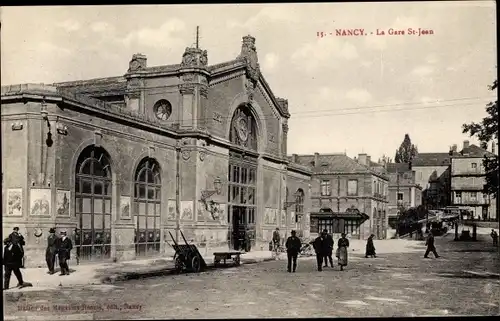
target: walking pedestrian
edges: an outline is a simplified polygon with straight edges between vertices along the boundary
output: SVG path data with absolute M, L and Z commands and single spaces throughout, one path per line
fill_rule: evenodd
M 374 245 L 373 239 L 375 235 L 373 234 L 371 234 L 368 239 L 367 242 L 366 247 L 365 258 L 368 258 L 369 256 L 377 258 L 376 257 L 376 253 Z
M 54 268 L 57 251 L 57 242 L 58 238 L 56 234 L 54 233 L 56 232 L 54 228 L 50 228 L 49 233 L 49 235 L 47 241 L 46 256 L 46 260 L 47 266 L 49 270 L 49 274 L 53 274 L 55 273 L 55 269 Z
M 329 234 L 327 230 L 326 229 L 322 231 L 324 236 L 325 242 L 325 251 L 324 262 L 325 266 L 323 267 L 328 267 L 328 260 L 330 263 L 330 265 L 333 269 L 333 261 L 332 257 L 334 242 L 333 237 Z
M 290 274 L 290 272 L 294 272 L 295 273 L 297 265 L 297 260 L 298 254 L 301 248 L 301 243 L 300 239 L 296 236 L 296 232 L 297 231 L 293 230 L 291 232 L 291 236 L 287 238 L 286 245 L 288 261 L 287 270 Z M 292 268 L 292 264 L 293 262 L 293 266 Z
M 10 283 L 10 279 L 13 271 L 18 281 L 18 287 L 29 287 L 33 285 L 28 282 L 24 282 L 20 268 L 21 268 L 23 256 L 23 253 L 18 245 L 14 245 L 10 237 L 9 237 L 4 240 L 4 250 L 3 263 L 5 271 L 4 280 L 4 285 L 3 289 L 5 290 L 9 289 Z
M 425 254 L 424 253 L 424 258 L 428 258 L 429 253 L 431 252 L 434 254 L 435 258 L 439 258 L 439 256 L 436 250 L 434 243 L 434 237 L 432 233 L 433 232 L 429 232 L 427 237 L 426 244 L 427 248 Z
M 71 239 L 67 237 L 67 233 L 64 230 L 60 232 L 61 236 L 58 240 L 57 245 L 57 250 L 59 262 L 61 270 L 61 276 L 64 275 L 69 275 L 69 270 L 68 261 L 70 258 L 70 253 L 72 249 L 72 244 Z
M 24 251 L 25 241 L 23 236 L 19 232 L 19 227 L 13 227 L 13 232 L 9 235 L 9 239 L 12 244 L 19 247 L 21 251 L 22 255 L 21 264 L 20 268 L 24 268 Z
M 312 242 L 316 255 L 318 271 L 322 271 L 322 267 L 323 261 L 325 254 L 325 241 L 324 234 L 322 233 Z
M 346 267 L 348 263 L 348 253 L 347 249 L 349 246 L 349 242 L 347 238 L 345 233 L 341 233 L 341 237 L 338 241 L 338 247 L 336 255 L 338 259 L 338 265 L 340 266 L 340 270 L 342 271 L 345 265 Z
M 498 246 L 498 235 L 497 233 L 493 228 L 492 231 L 490 235 L 491 235 L 493 242 L 493 246 Z

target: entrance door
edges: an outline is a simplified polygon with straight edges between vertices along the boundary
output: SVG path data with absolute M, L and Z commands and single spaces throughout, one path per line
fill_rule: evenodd
M 240 250 L 244 249 L 245 243 L 246 222 L 245 207 L 237 206 L 232 206 L 232 220 L 233 224 L 232 229 L 232 242 L 234 250 Z

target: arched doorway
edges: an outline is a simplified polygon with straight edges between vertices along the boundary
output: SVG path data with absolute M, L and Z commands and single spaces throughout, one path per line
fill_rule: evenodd
M 243 105 L 236 109 L 231 122 L 230 134 L 229 138 L 234 147 L 230 151 L 228 174 L 228 220 L 231 238 L 230 239 L 231 246 L 236 250 L 250 250 L 251 244 L 255 242 L 256 205 L 257 185 L 257 127 L 255 119 L 252 114 L 249 106 Z M 250 152 L 245 155 L 245 151 Z
M 109 154 L 103 148 L 92 145 L 84 149 L 77 160 L 75 186 L 75 214 L 78 219 L 78 226 L 75 236 L 75 246 L 77 254 L 80 260 L 103 259 L 111 257 L 111 226 L 112 194 L 112 180 Z
M 134 216 L 135 236 L 134 240 L 136 253 L 137 256 L 142 256 L 153 255 L 160 252 L 160 242 L 161 196 L 161 182 L 160 169 L 159 165 L 155 159 L 147 157 L 141 161 L 136 170 L 134 182 Z

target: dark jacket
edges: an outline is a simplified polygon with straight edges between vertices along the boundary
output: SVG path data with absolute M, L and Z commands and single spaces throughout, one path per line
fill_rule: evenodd
M 338 247 L 349 247 L 349 240 L 346 238 L 340 238 L 338 241 Z
M 300 240 L 298 237 L 294 236 L 289 236 L 286 242 L 286 246 L 287 252 L 293 254 L 297 254 L 300 252 L 301 246 L 302 245 Z
M 22 265 L 23 253 L 21 249 L 18 245 L 13 244 L 9 242 L 4 248 L 3 264 L 12 268 L 20 268 Z
M 47 241 L 47 247 L 46 252 L 49 253 L 54 254 L 57 252 L 57 248 L 58 244 L 57 245 L 58 240 L 58 236 L 52 233 L 50 234 L 49 235 Z
M 8 237 L 9 241 L 22 247 L 21 248 L 21 250 L 24 245 L 25 247 L 25 242 L 24 237 L 20 234 L 16 232 L 12 232 Z
M 375 248 L 373 240 L 373 237 L 369 237 L 367 241 L 366 248 L 366 255 L 375 255 Z
M 68 260 L 70 259 L 70 252 L 72 249 L 72 242 L 69 237 L 66 237 L 63 241 L 63 238 L 58 238 L 56 243 L 57 245 L 57 250 L 60 261 L 63 257 L 64 258 Z
M 431 234 L 430 233 L 427 239 L 426 244 L 428 248 L 434 248 L 434 236 Z
M 325 250 L 327 255 L 332 255 L 334 243 L 333 237 L 330 235 L 328 233 L 324 240 L 325 244 Z
M 322 236 L 318 236 L 313 242 L 313 246 L 316 253 L 316 255 L 325 255 L 327 249 L 325 240 Z

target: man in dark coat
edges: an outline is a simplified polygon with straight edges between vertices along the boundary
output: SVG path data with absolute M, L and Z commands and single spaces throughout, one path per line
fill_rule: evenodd
M 70 252 L 72 249 L 72 244 L 71 239 L 67 237 L 66 232 L 67 231 L 61 231 L 61 236 L 58 240 L 57 245 L 57 250 L 59 262 L 61 270 L 61 274 L 59 275 L 69 275 L 69 267 L 67 262 L 70 258 Z
M 329 233 L 328 235 L 327 229 L 323 230 L 323 234 L 325 241 L 325 253 L 324 260 L 325 266 L 323 267 L 328 267 L 328 261 L 330 262 L 330 266 L 333 267 L 333 261 L 332 257 L 334 242 L 333 238 Z
M 375 235 L 373 234 L 371 234 L 368 239 L 367 242 L 366 247 L 365 258 L 368 258 L 369 256 L 374 257 L 376 257 L 376 254 L 373 239 Z
M 498 235 L 497 233 L 493 228 L 492 231 L 490 235 L 492 238 L 493 242 L 493 246 L 498 246 Z
M 55 231 L 56 232 L 54 228 L 50 228 L 49 233 L 49 235 L 47 241 L 46 256 L 46 260 L 47 266 L 49 270 L 49 274 L 54 274 L 55 272 L 54 267 L 57 251 L 57 241 L 58 237 L 55 235 Z
M 23 254 L 20 247 L 17 245 L 13 244 L 10 237 L 9 237 L 4 240 L 4 248 L 3 263 L 5 271 L 4 282 L 4 290 L 9 289 L 12 272 L 14 273 L 18 281 L 18 287 L 28 287 L 33 285 L 28 282 L 24 282 L 20 268 L 22 264 Z
M 289 272 L 294 272 L 296 271 L 297 263 L 297 258 L 301 248 L 301 243 L 300 239 L 296 236 L 296 232 L 297 231 L 293 230 L 291 232 L 291 236 L 287 238 L 286 245 L 288 261 L 287 270 Z M 292 268 L 292 261 L 293 263 L 293 271 Z
M 25 242 L 24 238 L 19 232 L 19 227 L 15 227 L 14 226 L 13 231 L 8 237 L 10 242 L 15 245 L 19 247 L 21 251 L 22 255 L 21 264 L 20 268 L 24 268 L 24 264 L 23 260 L 24 256 L 24 250 Z
M 434 243 L 434 237 L 431 231 L 430 233 L 429 231 L 426 242 L 427 247 L 426 251 L 424 255 L 424 258 L 428 258 L 429 253 L 431 252 L 434 254 L 435 258 L 438 258 L 439 256 L 436 251 L 436 249 Z
M 321 234 L 312 242 L 316 255 L 317 261 L 318 271 L 322 271 L 323 258 L 324 258 L 326 250 L 325 243 L 325 239 L 323 234 Z

